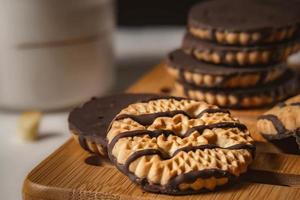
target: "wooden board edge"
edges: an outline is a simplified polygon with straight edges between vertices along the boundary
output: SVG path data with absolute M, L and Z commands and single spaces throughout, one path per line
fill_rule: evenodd
M 53 188 L 49 187 L 39 184 L 36 183 L 31 180 L 31 177 L 33 173 L 43 167 L 47 162 L 49 160 L 54 157 L 58 154 L 67 146 L 71 143 L 73 139 L 71 138 L 70 138 L 60 146 L 56 150 L 43 160 L 35 167 L 30 171 L 23 182 L 22 191 L 23 199 L 34 200 L 32 199 L 36 200 L 45 199 L 45 196 L 41 195 L 46 193 L 49 194 L 49 191 L 53 190 Z M 46 197 L 46 200 L 51 200 L 54 199 L 49 197 L 48 199 Z M 57 191 L 57 188 L 55 188 L 55 191 Z

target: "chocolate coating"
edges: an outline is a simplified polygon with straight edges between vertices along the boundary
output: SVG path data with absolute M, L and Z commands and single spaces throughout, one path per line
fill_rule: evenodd
M 85 140 L 85 138 L 89 138 L 105 147 L 106 147 L 107 143 L 106 138 L 107 131 L 109 127 L 111 122 L 120 111 L 124 108 L 133 103 L 147 101 L 163 97 L 153 94 L 119 94 L 111 96 L 99 98 L 93 98 L 89 101 L 78 107 L 72 110 L 70 114 L 68 119 L 69 125 L 69 129 L 75 134 L 83 137 L 79 137 L 79 141 Z M 83 149 L 87 149 L 85 142 L 82 142 L 82 147 L 86 147 Z
M 242 68 L 238 67 L 225 66 L 221 65 L 217 65 L 198 60 L 191 55 L 186 54 L 186 53 L 179 49 L 174 51 L 169 54 L 167 60 L 167 64 L 172 67 L 183 71 L 188 71 L 192 72 L 209 74 L 213 75 L 232 76 L 237 76 L 241 74 L 264 73 L 276 68 L 285 68 L 286 64 L 282 63 L 274 64 L 270 65 L 245 67 Z
M 191 9 L 188 19 L 189 26 L 198 27 L 208 29 L 216 29 L 234 31 L 253 31 L 261 29 L 274 28 L 280 28 L 295 25 L 300 23 L 300 14 L 299 10 L 300 4 L 300 0 L 287 0 L 289 1 L 281 0 L 203 0 Z
M 270 121 L 274 126 L 276 130 L 279 135 L 276 137 L 287 137 L 290 135 L 284 134 L 288 131 L 287 130 L 283 124 L 277 116 L 272 114 L 267 114 L 269 115 L 263 115 L 258 118 L 258 120 L 262 120 L 261 119 Z M 270 136 L 272 136 L 271 134 Z
M 274 127 L 276 131 L 276 134 L 265 134 L 262 130 L 261 132 L 262 136 L 271 142 L 285 153 L 300 154 L 300 128 L 298 128 L 294 130 L 290 130 L 286 128 L 286 124 L 275 114 L 266 114 L 259 117 L 258 116 L 258 120 L 266 120 L 270 122 Z M 283 108 L 289 106 L 298 107 L 300 106 L 300 102 L 294 102 L 290 103 L 284 102 L 282 102 L 276 105 L 280 108 Z
M 285 153 L 290 154 L 295 154 L 299 155 L 300 153 L 300 128 L 294 131 L 284 132 L 273 135 L 265 134 L 261 133 L 262 136 L 281 150 Z M 274 126 L 276 125 L 273 122 Z
M 201 51 L 208 50 L 212 50 L 218 52 L 222 54 L 226 52 L 239 52 L 260 51 L 269 51 L 276 52 L 277 54 L 285 48 L 296 44 L 299 43 L 300 39 L 297 37 L 285 42 L 274 43 L 262 45 L 252 46 L 234 46 L 222 45 L 203 40 L 200 39 L 194 36 L 190 33 L 186 33 L 184 37 L 182 45 L 183 49 L 195 49 Z
M 208 88 L 196 86 L 190 84 L 182 83 L 180 84 L 184 85 L 184 88 L 189 89 L 197 90 L 198 89 L 202 91 L 209 91 L 216 94 L 232 94 L 237 95 L 242 97 L 246 96 L 250 96 L 260 94 L 274 90 L 277 88 L 281 87 L 280 91 L 286 93 L 294 93 L 299 87 L 299 81 L 298 81 L 296 73 L 291 70 L 286 70 L 286 72 L 278 79 L 274 81 L 267 84 L 262 85 L 253 87 L 250 87 L 246 89 L 240 89 L 230 88 L 226 89 L 214 88 Z
M 188 136 L 196 130 L 201 135 L 206 129 L 223 128 L 236 128 L 242 131 L 246 131 L 247 127 L 243 124 L 236 122 L 221 122 L 213 124 L 196 126 L 189 128 L 186 132 L 179 136 L 171 130 L 137 130 L 124 132 L 114 137 L 108 146 L 108 154 L 110 159 L 119 170 L 127 176 L 134 182 L 140 185 L 145 190 L 150 192 L 180 195 L 185 194 L 190 194 L 209 191 L 207 189 L 195 190 L 191 190 L 191 189 L 183 191 L 177 188 L 182 182 L 193 182 L 198 178 L 208 178 L 213 177 L 217 178 L 226 177 L 229 179 L 229 183 L 235 181 L 237 177 L 224 170 L 218 169 L 206 169 L 198 171 L 192 171 L 172 178 L 166 185 L 162 185 L 150 183 L 146 178 L 139 178 L 133 173 L 129 169 L 130 164 L 142 156 L 157 155 L 163 160 L 170 159 L 180 152 L 187 152 L 199 150 L 219 148 L 226 149 L 248 149 L 254 158 L 255 150 L 255 145 L 239 144 L 223 148 L 212 144 L 196 146 L 186 146 L 178 149 L 171 155 L 169 155 L 159 149 L 146 149 L 137 151 L 131 154 L 124 164 L 118 163 L 112 152 L 115 145 L 121 138 L 132 137 L 147 135 L 152 138 L 162 135 L 166 137 L 170 135 L 175 135 L 183 138 Z M 135 115 L 120 115 L 115 119 L 118 120 L 125 118 L 130 118 L 144 125 L 150 125 L 158 117 L 171 117 L 178 114 L 182 114 L 190 118 L 198 118 L 207 113 L 231 113 L 227 110 L 216 108 L 209 108 L 204 110 L 196 116 L 190 116 L 183 111 L 176 111 L 160 112 L 151 114 Z M 216 188 L 222 188 L 223 186 Z
M 181 93 L 188 97 L 193 98 L 200 100 L 205 100 L 210 101 L 210 99 L 206 99 L 207 94 L 217 104 L 222 107 L 234 109 L 245 109 L 265 107 L 274 105 L 276 103 L 296 94 L 299 90 L 299 81 L 295 72 L 287 70 L 283 75 L 274 81 L 270 82 L 270 83 L 258 85 L 253 87 L 245 88 L 210 88 L 197 86 L 178 81 L 176 86 L 179 87 Z M 220 103 L 217 98 L 218 96 L 222 96 L 226 99 Z M 199 98 L 194 94 L 199 94 L 201 98 Z M 230 98 L 234 98 L 234 102 L 229 99 Z M 256 99 L 259 99 L 258 103 L 257 103 Z M 228 103 L 224 103 L 225 100 Z

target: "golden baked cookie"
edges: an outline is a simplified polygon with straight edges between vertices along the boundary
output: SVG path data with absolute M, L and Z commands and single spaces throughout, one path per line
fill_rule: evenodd
M 132 104 L 122 110 L 111 123 L 110 129 L 107 135 L 108 147 L 108 154 L 110 159 L 117 168 L 146 191 L 169 194 L 188 194 L 214 190 L 230 183 L 248 170 L 247 168 L 253 159 L 255 147 L 246 126 L 242 124 L 227 111 L 203 102 L 173 97 L 165 97 L 157 100 L 151 100 L 147 102 Z
M 239 67 L 244 67 L 255 66 L 259 65 L 272 64 L 285 61 L 291 54 L 295 53 L 300 50 L 299 37 L 285 42 L 268 44 L 267 45 L 251 46 L 236 46 L 220 45 L 202 40 L 196 37 L 189 33 L 187 33 L 183 39 L 182 48 L 200 60 L 203 61 L 216 64 L 221 64 Z
M 217 65 L 209 63 L 204 62 L 197 59 L 192 55 L 187 54 L 182 50 L 176 50 L 171 52 L 168 56 L 166 60 L 165 65 L 169 74 L 177 80 L 190 84 L 197 86 L 211 88 L 246 88 L 268 83 L 273 81 L 280 77 L 284 73 L 286 69 L 286 63 L 280 63 L 263 66 L 249 67 L 232 67 L 224 65 Z
M 268 111 L 258 118 L 257 125 L 257 129 L 266 139 L 271 140 L 282 140 L 286 138 L 293 138 L 295 144 L 297 143 L 300 150 L 300 95 L 298 95 L 292 98 L 291 98 L 284 102 L 280 103 Z
M 266 84 L 258 85 L 254 87 L 244 88 L 213 88 L 201 87 L 186 83 L 177 81 L 175 84 L 175 88 L 176 94 L 187 97 L 193 99 L 203 101 L 226 108 L 241 109 L 263 107 L 273 105 L 291 96 L 295 95 L 299 88 L 299 82 L 296 73 L 290 70 L 288 70 L 276 80 Z

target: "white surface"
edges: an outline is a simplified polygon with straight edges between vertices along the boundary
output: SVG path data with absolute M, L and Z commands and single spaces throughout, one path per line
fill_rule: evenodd
M 0 112 L 0 164 L 0 189 L 1 199 L 10 200 L 14 200 L 21 199 L 21 190 L 23 181 L 26 175 L 29 171 L 48 155 L 58 147 L 69 137 L 66 120 L 67 116 L 67 113 L 48 114 L 44 116 L 40 128 L 41 139 L 35 142 L 25 142 L 20 140 L 17 135 L 16 126 L 18 118 L 18 114 L 12 114 Z
M 47 135 L 36 142 L 30 143 L 26 143 L 19 141 L 16 130 L 16 126 L 18 117 L 18 113 L 8 113 L 0 110 L 0 195 L 0 199 L 11 200 L 21 199 L 21 191 L 24 178 L 30 171 L 34 167 L 48 155 L 54 151 L 58 147 L 65 142 L 69 135 L 67 125 L 67 112 L 63 113 L 44 114 L 40 128 L 40 135 Z M 157 56 L 162 57 L 171 49 L 179 46 L 183 31 L 184 30 L 179 28 L 170 29 L 164 28 L 154 30 L 149 28 L 142 30 L 122 30 L 116 34 L 116 50 L 118 58 L 122 59 L 130 57 L 140 58 Z

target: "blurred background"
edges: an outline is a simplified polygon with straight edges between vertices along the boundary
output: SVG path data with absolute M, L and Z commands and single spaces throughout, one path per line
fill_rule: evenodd
M 121 92 L 163 59 L 167 52 L 179 46 L 185 29 L 187 14 L 190 6 L 200 0 L 188 0 L 177 2 L 170 0 L 159 1 L 123 0 L 118 1 L 108 0 L 1 0 L 0 15 L 0 135 L 0 193 L 2 199 L 21 199 L 21 189 L 25 176 L 32 168 L 69 138 L 67 123 L 67 116 L 70 109 L 93 96 Z M 33 110 L 44 111 L 39 130 L 39 134 L 36 140 L 31 142 L 20 139 L 17 128 L 21 112 Z M 299 58 L 295 57 L 293 62 L 297 63 Z

